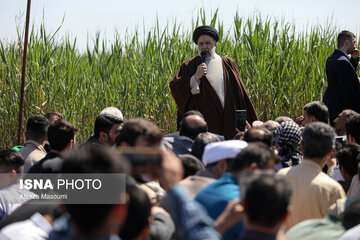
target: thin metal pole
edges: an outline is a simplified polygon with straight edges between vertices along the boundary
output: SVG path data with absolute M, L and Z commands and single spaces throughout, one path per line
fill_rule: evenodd
M 19 108 L 18 129 L 18 140 L 17 144 L 20 145 L 21 143 L 21 138 L 22 132 L 21 134 L 22 126 L 23 111 L 24 99 L 24 91 L 25 83 L 26 69 L 28 41 L 29 24 L 30 20 L 30 14 L 31 0 L 27 0 L 27 5 L 26 22 L 25 29 L 24 50 L 23 53 L 22 73 L 21 80 L 20 99 Z

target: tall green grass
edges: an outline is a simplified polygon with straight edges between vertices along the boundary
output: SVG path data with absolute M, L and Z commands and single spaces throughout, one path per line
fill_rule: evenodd
M 168 85 L 180 64 L 185 60 L 197 54 L 196 46 L 192 43 L 192 31 L 197 25 L 210 24 L 218 29 L 220 36 L 216 51 L 221 55 L 227 55 L 235 60 L 239 68 L 241 75 L 258 114 L 262 120 L 273 119 L 280 115 L 286 115 L 294 118 L 300 114 L 305 103 L 314 100 L 320 100 L 326 86 L 324 71 L 326 58 L 334 50 L 337 30 L 334 26 L 316 26 L 306 31 L 297 32 L 293 24 L 270 18 L 264 18 L 256 14 L 246 19 L 236 15 L 231 29 L 225 29 L 216 11 L 210 19 L 206 19 L 204 11 L 200 10 L 191 27 L 178 25 L 161 28 L 157 21 L 151 31 L 142 31 L 143 38 L 139 38 L 139 30 L 121 40 L 118 34 L 110 41 L 101 39 L 100 32 L 93 39 L 93 47 L 89 47 L 83 54 L 76 49 L 76 39 L 59 38 L 57 32 L 48 33 L 42 25 L 39 29 L 32 29 L 29 44 L 25 93 L 24 126 L 29 116 L 51 111 L 57 111 L 61 113 L 80 130 L 77 138 L 80 143 L 92 133 L 94 120 L 100 111 L 107 106 L 118 106 L 126 118 L 141 117 L 155 121 L 166 132 L 174 131 L 176 127 L 176 105 L 170 93 Z M 0 41 L 0 92 L 1 96 L 0 107 L 0 127 L 2 134 L 0 141 L 0 148 L 10 147 L 16 144 L 17 120 L 21 70 L 22 37 L 19 33 L 19 40 L 6 44 Z

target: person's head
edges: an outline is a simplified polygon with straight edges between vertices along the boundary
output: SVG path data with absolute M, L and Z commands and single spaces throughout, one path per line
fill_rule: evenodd
M 360 114 L 356 114 L 352 116 L 345 122 L 345 128 L 347 136 L 347 143 L 356 143 L 360 144 Z
M 62 119 L 63 117 L 60 113 L 56 112 L 49 112 L 44 115 L 49 121 L 51 124 L 54 120 L 55 121 L 59 119 Z
M 201 133 L 196 137 L 192 146 L 191 154 L 192 154 L 200 160 L 202 161 L 203 154 L 205 146 L 210 143 L 215 142 L 219 142 L 220 140 L 217 136 L 209 132 L 203 132 L 205 133 Z
M 5 173 L 10 172 L 21 173 L 21 168 L 24 164 L 24 160 L 21 154 L 18 152 L 14 150 L 8 149 L 4 150 L 0 150 L 0 173 Z
M 200 160 L 195 157 L 194 155 L 188 154 L 182 154 L 184 155 L 180 155 L 179 157 L 182 163 L 184 170 L 184 174 L 183 178 L 194 175 L 197 171 L 201 170 L 201 165 Z
M 56 151 L 60 152 L 66 149 L 71 148 L 74 146 L 75 142 L 75 135 L 77 130 L 74 125 L 70 123 L 64 119 L 59 119 L 51 123 L 48 129 L 48 140 L 51 146 L 52 151 L 56 150 Z
M 354 177 L 353 176 L 357 174 L 358 170 L 358 163 L 360 159 L 360 145 L 351 143 L 352 144 L 348 144 L 343 147 L 337 152 L 336 156 L 338 160 L 341 173 L 345 180 L 350 180 Z
M 344 226 L 347 230 L 352 228 L 359 224 L 360 224 L 360 199 L 356 200 L 347 206 L 346 207 L 343 216 L 342 221 Z
M 305 125 L 311 122 L 321 122 L 328 123 L 329 115 L 327 106 L 322 102 L 318 101 L 314 101 L 305 105 L 303 109 L 304 111 L 304 116 L 303 125 Z
M 290 117 L 284 116 L 281 116 L 277 117 L 274 121 L 278 122 L 280 125 L 282 122 L 289 121 L 293 121 Z
M 197 115 L 191 115 L 184 117 L 180 124 L 179 135 L 188 137 L 194 140 L 197 136 L 198 134 L 203 133 L 208 131 L 208 127 L 207 124 L 204 119 Z
M 274 144 L 279 150 L 279 155 L 289 155 L 289 153 L 294 152 L 298 149 L 299 149 L 301 140 L 301 130 L 299 126 L 293 121 L 285 121 L 280 124 L 280 125 L 276 130 L 274 134 Z
M 27 121 L 25 134 L 27 139 L 29 140 L 33 140 L 41 144 L 44 143 L 47 137 L 47 133 L 49 125 L 49 121 L 45 116 L 39 115 L 34 115 L 36 116 L 31 116 Z
M 251 175 L 248 184 L 246 184 L 245 193 L 243 197 L 244 210 L 246 218 L 245 223 L 245 228 L 254 227 L 259 227 L 267 229 L 271 229 L 275 233 L 278 231 L 282 223 L 287 219 L 292 192 L 290 183 L 283 177 L 271 171 L 258 171 Z
M 261 127 L 252 127 L 247 131 L 245 132 L 243 140 L 249 143 L 252 142 L 262 142 L 268 146 L 269 147 L 271 146 L 272 142 L 272 134 L 268 129 Z
M 99 115 L 108 115 L 116 117 L 123 121 L 124 121 L 124 118 L 122 113 L 118 108 L 114 107 L 107 107 L 105 108 L 101 111 Z
M 265 123 L 259 120 L 254 120 L 256 121 L 253 121 L 251 125 L 253 126 L 251 127 L 259 127 Z
M 76 149 L 65 155 L 64 160 L 61 167 L 60 172 L 66 174 L 84 174 L 88 173 L 115 174 L 125 174 L 129 172 L 129 166 L 126 160 L 113 150 L 106 146 L 89 144 L 81 148 Z M 90 237 L 99 231 L 103 231 L 105 225 L 109 224 L 111 227 L 106 228 L 114 231 L 118 231 L 118 227 L 126 219 L 127 205 L 118 203 L 120 204 L 65 204 L 65 208 L 71 216 L 71 219 L 79 235 Z M 125 193 L 118 188 L 114 187 L 114 191 L 111 192 L 107 198 L 123 199 Z
M 194 115 L 198 116 L 204 119 L 205 119 L 203 115 L 200 111 L 194 110 L 190 110 L 188 111 L 183 115 L 183 119 L 187 117 L 187 116 Z
M 219 39 L 219 35 L 216 29 L 210 26 L 204 25 L 205 26 L 200 26 L 196 28 L 193 34 L 193 39 L 194 43 L 198 45 L 198 49 L 199 53 L 205 51 L 209 52 L 216 47 L 216 44 Z
M 267 129 L 273 134 L 274 134 L 274 133 L 279 126 L 280 124 L 278 122 L 271 120 L 269 120 L 265 122 L 260 126 Z
M 16 183 L 17 179 L 16 174 L 18 174 L 22 172 L 22 167 L 24 164 L 24 160 L 22 156 L 19 152 L 9 149 L 5 149 L 7 150 L 0 150 L 0 189 L 8 186 L 12 184 Z M 12 176 L 5 175 L 3 174 L 8 173 L 12 175 Z
M 180 132 L 181 125 L 185 118 L 189 117 L 187 116 L 191 116 L 193 115 L 197 116 L 201 118 L 205 121 L 205 119 L 203 115 L 200 111 L 194 110 L 188 110 L 190 111 L 185 112 L 183 116 L 182 115 L 182 119 L 181 121 L 178 125 L 178 129 Z
M 356 47 L 356 39 L 355 35 L 351 32 L 344 30 L 339 33 L 338 36 L 337 40 L 338 44 L 337 46 L 339 50 L 341 50 L 348 54 L 351 54 L 354 50 Z
M 128 209 L 126 220 L 124 224 L 119 233 L 119 236 L 124 240 L 145 239 L 150 233 L 151 203 L 148 196 L 145 191 L 135 185 L 131 187 L 127 187 L 127 192 L 129 196 L 129 200 Z
M 97 117 L 95 121 L 94 134 L 96 139 L 100 142 L 106 145 L 112 146 L 114 144 L 115 140 L 115 139 L 121 128 L 121 124 L 123 123 L 123 120 L 119 118 L 112 115 L 104 114 L 102 114 Z
M 301 144 L 302 151 L 305 158 L 316 161 L 322 166 L 326 161 L 328 157 L 332 154 L 335 142 L 335 133 L 333 129 L 328 125 L 324 123 L 320 122 L 316 122 L 314 123 L 310 123 L 306 125 L 303 132 L 303 136 Z
M 249 145 L 245 141 L 239 140 L 228 140 L 226 141 L 216 142 L 210 143 L 206 145 L 203 156 L 203 162 L 207 170 L 211 172 L 217 177 L 219 178 L 228 170 L 237 154 Z
M 255 169 L 271 169 L 273 170 L 277 161 L 277 157 L 265 144 L 260 142 L 251 143 L 244 149 L 239 153 L 238 153 L 230 167 L 229 171 L 233 173 L 238 174 L 242 172 L 252 173 Z
M 336 134 L 340 136 L 346 133 L 345 124 L 348 119 L 353 116 L 357 114 L 359 114 L 354 111 L 349 109 L 345 109 L 347 110 L 343 110 L 334 121 L 334 125 Z
M 159 127 L 155 124 L 150 121 L 139 118 L 131 119 L 126 122 L 118 135 L 115 140 L 115 146 L 128 146 L 147 147 L 160 146 L 162 138 L 162 133 Z

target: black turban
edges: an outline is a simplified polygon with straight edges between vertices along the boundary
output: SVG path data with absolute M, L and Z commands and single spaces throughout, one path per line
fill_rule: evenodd
M 198 38 L 202 35 L 207 35 L 213 38 L 215 41 L 216 43 L 219 39 L 219 36 L 217 30 L 214 28 L 210 26 L 204 25 L 205 26 L 200 26 L 196 28 L 193 34 L 193 41 L 194 41 L 196 45 L 197 43 Z

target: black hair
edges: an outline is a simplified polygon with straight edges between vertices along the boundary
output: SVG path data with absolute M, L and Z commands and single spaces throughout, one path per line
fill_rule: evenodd
M 28 136 L 29 139 L 34 140 L 40 143 L 42 143 L 46 138 L 49 125 L 49 121 L 45 116 L 39 115 L 34 115 L 36 116 L 31 116 L 27 121 L 26 128 L 26 132 Z
M 271 147 L 273 134 L 267 129 L 262 127 L 252 127 L 247 131 L 245 132 L 243 140 L 249 143 L 252 142 L 261 142 L 265 144 L 269 147 Z
M 0 169 L 5 172 L 11 172 L 9 171 L 14 170 L 17 172 L 15 173 L 20 173 L 21 171 L 21 166 L 23 166 L 25 161 L 24 160 L 24 159 L 20 153 L 14 150 L 8 149 L 4 150 L 0 150 Z
M 314 117 L 319 121 L 321 122 L 328 123 L 329 119 L 329 114 L 327 106 L 322 102 L 320 101 L 314 101 L 305 105 L 303 109 L 307 113 L 309 117 L 313 116 Z
M 206 145 L 213 142 L 219 142 L 220 140 L 217 136 L 209 132 L 203 132 L 205 133 L 201 133 L 196 137 L 192 146 L 191 154 L 192 154 L 200 160 L 202 160 L 203 153 Z
M 343 217 L 343 224 L 347 230 L 348 229 L 349 229 L 359 224 L 360 224 L 360 199 L 359 199 L 346 206 Z
M 197 171 L 201 170 L 201 165 L 200 160 L 193 155 L 189 154 L 182 154 L 184 155 L 180 155 L 179 157 L 182 162 L 182 163 L 184 170 L 184 174 L 183 178 L 194 175 Z
M 94 134 L 96 139 L 99 139 L 100 135 L 100 132 L 110 133 L 109 132 L 113 126 L 114 125 L 123 123 L 123 120 L 119 118 L 112 115 L 104 114 L 102 114 L 97 117 L 95 121 Z
M 44 116 L 48 119 L 50 123 L 55 120 L 59 119 L 63 119 L 63 117 L 60 113 L 56 112 L 49 112 L 44 115 Z
M 71 140 L 73 140 L 76 132 L 77 130 L 74 125 L 70 123 L 64 119 L 59 119 L 50 124 L 48 131 L 48 140 L 50 144 L 52 149 L 59 151 L 60 151 L 64 150 Z
M 335 133 L 333 129 L 328 125 L 324 123 L 320 122 L 313 122 L 315 123 L 310 123 L 305 126 L 303 133 L 302 144 L 303 142 L 303 152 L 304 158 L 322 158 L 328 154 L 332 148 L 334 144 L 335 138 Z
M 115 145 L 118 146 L 123 142 L 127 143 L 130 146 L 135 146 L 136 142 L 136 140 L 140 137 L 142 137 L 148 144 L 153 145 L 160 143 L 162 139 L 162 133 L 159 127 L 153 123 L 147 120 L 139 118 L 135 118 L 137 119 L 131 119 L 127 121 L 126 122 L 121 130 L 117 136 L 115 140 Z
M 129 200 L 127 216 L 123 226 L 119 232 L 119 236 L 124 240 L 132 240 L 139 236 L 139 235 L 145 228 L 149 223 L 149 218 L 151 215 L 151 203 L 145 191 L 140 188 L 136 186 L 127 187 L 127 192 L 129 196 Z
M 353 177 L 355 175 L 358 173 L 358 163 L 359 159 L 358 156 L 360 153 L 360 145 L 351 143 L 344 146 L 337 152 L 336 156 L 339 162 L 339 165 L 343 167 L 346 172 Z
M 347 136 L 349 136 L 349 134 L 353 137 L 356 143 L 360 144 L 360 114 L 355 114 L 357 115 L 352 116 L 348 119 L 346 120 L 345 127 Z
M 344 30 L 342 31 L 338 34 L 337 40 L 338 44 L 338 46 L 337 44 L 338 49 L 342 47 L 345 43 L 347 39 L 350 43 L 353 39 L 354 38 L 356 38 L 354 34 L 353 33 L 349 31 Z
M 260 171 L 254 173 L 250 178 L 245 190 L 244 202 L 247 218 L 250 223 L 271 228 L 276 226 L 287 214 L 292 192 L 291 186 L 285 178 L 271 171 Z
M 188 111 L 183 115 L 183 119 L 187 117 L 187 116 L 194 115 L 198 116 L 204 119 L 205 119 L 203 115 L 200 111 L 194 110 L 190 110 Z
M 74 150 L 64 157 L 64 160 L 60 172 L 63 173 L 76 173 L 80 174 L 89 173 L 129 173 L 129 166 L 126 160 L 108 147 L 100 145 L 89 144 L 84 146 L 83 148 L 79 148 Z M 67 210 L 70 214 L 73 221 L 79 229 L 86 232 L 91 231 L 101 226 L 108 215 L 116 205 L 112 204 L 65 204 Z M 110 197 L 119 197 L 122 192 L 116 190 L 116 186 Z
M 239 172 L 248 167 L 253 163 L 256 163 L 259 169 L 264 169 L 268 168 L 269 162 L 270 160 L 274 160 L 276 163 L 276 156 L 264 143 L 258 142 L 254 142 L 256 143 L 251 143 L 236 156 L 231 165 L 229 168 L 230 173 L 231 172 Z

